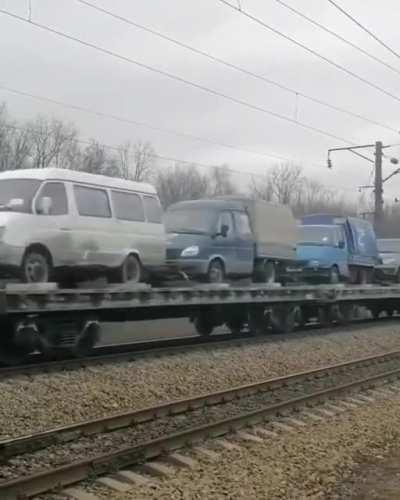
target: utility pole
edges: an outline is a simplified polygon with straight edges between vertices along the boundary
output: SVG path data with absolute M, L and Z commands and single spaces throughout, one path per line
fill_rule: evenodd
M 400 173 L 400 168 L 395 170 L 385 178 L 383 178 L 382 169 L 383 149 L 393 147 L 389 145 L 384 146 L 381 141 L 376 141 L 375 144 L 370 144 L 338 148 L 333 148 L 328 150 L 328 168 L 332 168 L 332 163 L 330 157 L 331 152 L 338 151 L 348 151 L 366 160 L 374 165 L 375 176 L 374 185 L 370 186 L 362 186 L 359 188 L 374 188 L 374 227 L 377 234 L 380 235 L 382 229 L 384 216 L 383 207 L 383 184 L 392 177 Z M 359 153 L 358 150 L 366 148 L 375 148 L 375 159 L 373 160 L 369 157 Z M 389 161 L 393 164 L 398 164 L 398 160 L 392 157 Z
M 375 144 L 375 170 L 374 193 L 374 224 L 376 233 L 379 235 L 381 231 L 383 220 L 383 187 L 382 168 L 383 146 L 382 141 L 377 141 Z

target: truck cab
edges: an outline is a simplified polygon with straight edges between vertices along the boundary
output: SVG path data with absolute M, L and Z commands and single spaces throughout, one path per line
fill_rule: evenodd
M 302 268 L 302 277 L 307 281 L 338 283 L 343 280 L 349 278 L 348 255 L 345 238 L 341 227 L 336 225 L 302 225 L 300 228 L 300 239 L 297 246 L 297 258 Z
M 365 220 L 354 217 L 344 216 L 337 216 L 329 214 L 316 214 L 304 216 L 301 220 L 302 226 L 311 225 L 315 225 L 336 226 L 340 229 L 343 239 L 342 247 L 346 254 L 347 266 L 342 265 L 341 273 L 343 277 L 353 284 L 360 284 L 372 282 L 375 266 L 380 263 L 375 233 L 371 223 Z

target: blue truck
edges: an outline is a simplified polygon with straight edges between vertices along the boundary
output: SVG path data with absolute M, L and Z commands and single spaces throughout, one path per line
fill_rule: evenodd
M 302 264 L 303 272 L 303 277 L 309 281 L 316 280 L 337 283 L 341 281 L 347 281 L 354 284 L 365 284 L 373 281 L 374 269 L 380 262 L 376 238 L 372 225 L 366 220 L 353 217 L 324 214 L 315 214 L 302 217 L 300 229 L 300 240 L 297 247 L 297 259 Z

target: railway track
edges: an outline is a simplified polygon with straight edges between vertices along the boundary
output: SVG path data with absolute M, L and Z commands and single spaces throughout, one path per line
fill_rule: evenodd
M 63 371 L 104 364 L 130 361 L 148 356 L 158 356 L 184 352 L 189 348 L 201 346 L 205 347 L 209 344 L 214 348 L 223 347 L 230 343 L 239 343 L 244 341 L 265 342 L 272 338 L 288 338 L 294 335 L 311 334 L 315 331 L 331 331 L 340 325 L 325 326 L 318 323 L 312 323 L 298 328 L 293 332 L 270 335 L 255 336 L 246 331 L 236 334 L 228 332 L 223 332 L 207 337 L 196 335 L 177 338 L 157 339 L 144 342 L 138 341 L 130 343 L 101 346 L 96 348 L 91 355 L 84 357 L 72 357 L 68 355 L 64 358 L 47 360 L 40 354 L 30 356 L 24 363 L 7 366 L 0 364 L 0 380 L 2 380 L 20 375 L 30 375 Z M 394 317 L 384 317 L 382 318 L 362 319 L 356 320 L 349 324 L 339 326 L 343 329 L 349 330 L 362 326 L 374 325 L 378 322 L 383 323 L 394 321 Z
M 0 498 L 5 500 L 18 498 L 20 494 L 29 497 L 91 478 L 141 464 L 146 461 L 161 457 L 177 449 L 200 442 L 210 437 L 219 437 L 249 426 L 264 423 L 272 426 L 284 422 L 286 417 L 308 408 L 348 396 L 357 391 L 367 391 L 400 378 L 400 350 L 375 356 L 242 386 L 108 417 L 58 428 L 49 431 L 0 442 L 0 477 L 9 479 L 0 481 Z

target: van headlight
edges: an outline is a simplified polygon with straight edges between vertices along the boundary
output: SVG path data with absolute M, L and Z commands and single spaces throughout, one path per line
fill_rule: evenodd
M 181 257 L 190 257 L 197 256 L 199 253 L 199 247 L 197 246 L 190 246 L 186 248 L 181 252 Z
M 320 265 L 320 261 L 318 260 L 310 260 L 309 262 L 309 266 L 314 268 L 318 268 Z

